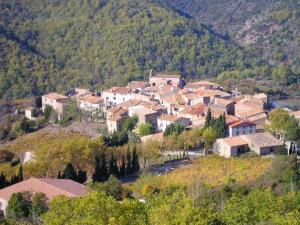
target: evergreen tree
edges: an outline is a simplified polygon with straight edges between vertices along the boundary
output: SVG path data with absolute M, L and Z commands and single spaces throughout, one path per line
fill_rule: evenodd
M 113 154 L 111 154 L 111 156 L 109 164 L 109 174 L 112 175 L 113 175 L 117 177 L 119 176 L 119 169 L 118 171 L 117 161 Z
M 59 171 L 57 178 L 58 179 L 62 179 L 61 172 Z
M 102 154 L 100 158 L 98 157 L 95 158 L 95 171 L 93 175 L 93 181 L 96 182 L 102 182 L 107 180 L 108 178 L 107 164 L 105 154 Z
M 207 127 L 211 126 L 212 119 L 212 115 L 211 110 L 209 107 L 205 120 L 205 126 L 203 127 L 207 128 Z
M 107 166 L 106 155 L 104 154 L 102 154 L 101 159 L 102 159 L 101 166 L 101 172 L 102 176 L 101 177 L 101 181 L 105 181 L 107 180 L 109 176 Z
M 79 170 L 77 174 L 77 182 L 82 183 L 82 184 L 86 182 L 87 178 L 87 172 L 83 170 Z
M 11 185 L 15 184 L 19 182 L 18 177 L 19 176 L 13 175 L 12 175 L 9 185 Z
M 100 173 L 101 163 L 100 158 L 96 156 L 95 159 L 95 168 L 94 172 L 92 176 L 93 181 L 95 182 L 99 182 L 101 180 L 100 176 L 101 178 L 101 171 Z
M 17 177 L 18 177 L 18 182 L 23 181 L 23 171 L 22 164 L 19 169 Z
M 132 162 L 131 155 L 129 150 L 127 150 L 126 158 L 127 162 L 126 169 L 126 176 L 131 175 L 133 173 Z
M 120 170 L 120 177 L 125 177 L 126 173 L 126 166 L 125 157 L 126 156 L 122 155 L 122 160 Z
M 136 147 L 134 147 L 132 155 L 132 172 L 135 173 L 139 172 L 140 168 L 139 162 L 139 158 L 137 152 Z
M 72 164 L 70 163 L 68 163 L 66 167 L 62 176 L 62 178 L 66 179 L 70 179 L 76 181 L 77 179 L 77 175 L 75 170 Z
M 6 187 L 7 185 L 6 176 L 2 173 L 4 172 L 1 172 L 0 177 L 0 189 Z

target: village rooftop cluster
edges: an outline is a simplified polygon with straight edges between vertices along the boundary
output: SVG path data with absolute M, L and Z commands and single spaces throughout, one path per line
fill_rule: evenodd
M 48 104 L 57 112 L 58 119 L 62 119 L 66 107 L 71 99 L 76 99 L 79 109 L 90 114 L 90 120 L 97 122 L 101 118 L 106 121 L 107 128 L 110 133 L 120 131 L 124 122 L 128 117 L 137 116 L 138 120 L 137 126 L 147 123 L 151 123 L 155 133 L 164 132 L 169 125 L 175 123 L 182 125 L 185 129 L 190 129 L 194 127 L 203 127 L 208 110 L 212 113 L 212 116 L 216 118 L 225 114 L 227 129 L 227 137 L 217 140 L 213 148 L 214 152 L 226 157 L 235 156 L 243 152 L 245 148 L 249 148 L 259 155 L 263 155 L 271 153 L 278 148 L 282 147 L 283 143 L 268 133 L 264 132 L 264 126 L 267 120 L 268 106 L 268 97 L 265 93 L 260 93 L 253 95 L 242 95 L 238 92 L 228 93 L 223 90 L 218 84 L 207 81 L 201 81 L 185 83 L 180 75 L 161 74 L 150 70 L 149 81 L 132 81 L 128 83 L 126 87 L 114 87 L 107 89 L 100 93 L 95 93 L 89 90 L 76 88 L 69 90 L 64 95 L 53 93 L 42 96 L 42 105 L 43 111 Z M 295 116 L 299 118 L 298 112 L 292 112 Z

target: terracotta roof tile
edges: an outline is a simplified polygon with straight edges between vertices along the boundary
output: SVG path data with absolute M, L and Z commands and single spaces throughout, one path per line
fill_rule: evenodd
M 223 141 L 228 145 L 232 147 L 240 146 L 249 144 L 240 136 L 233 136 L 235 137 L 231 137 L 220 139 Z
M 68 99 L 69 97 L 56 93 L 48 93 L 50 94 L 43 95 L 43 97 L 55 100 L 64 99 Z
M 28 191 L 32 193 L 41 192 L 45 194 L 49 201 L 55 197 L 60 195 L 64 195 L 70 197 L 75 197 L 82 196 L 85 192 L 86 186 L 68 179 L 61 179 L 39 178 L 30 178 L 30 179 L 23 181 L 0 190 L 0 198 L 7 200 L 9 200 L 12 194 L 14 193 Z
M 103 102 L 104 102 L 103 98 L 99 97 L 100 96 L 87 95 L 86 96 L 80 97 L 80 100 L 84 102 L 92 103 L 93 104 L 97 104 Z

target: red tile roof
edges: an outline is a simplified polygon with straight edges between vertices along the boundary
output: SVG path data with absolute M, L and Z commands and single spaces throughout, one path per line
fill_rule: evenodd
M 64 99 L 68 99 L 69 97 L 56 93 L 50 93 L 42 96 L 42 97 L 48 98 L 53 100 Z
M 235 121 L 234 121 L 227 123 L 228 126 L 232 128 L 234 128 L 246 126 L 252 126 L 256 125 L 256 124 L 246 120 L 237 120 Z
M 85 95 L 87 96 L 80 97 L 80 100 L 84 102 L 93 103 L 91 104 L 96 104 L 100 103 L 104 101 L 101 97 L 97 96 L 89 95 Z
M 0 198 L 8 201 L 13 193 L 28 191 L 32 193 L 42 192 L 47 196 L 48 200 L 50 200 L 57 196 L 63 195 L 69 197 L 77 197 L 82 196 L 85 192 L 86 186 L 68 179 L 62 179 L 40 178 L 30 178 L 30 179 L 23 181 L 0 190 Z

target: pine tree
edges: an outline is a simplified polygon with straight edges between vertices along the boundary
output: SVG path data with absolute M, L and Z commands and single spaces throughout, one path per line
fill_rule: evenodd
M 77 182 L 82 183 L 82 184 L 86 182 L 87 178 L 87 172 L 83 170 L 79 170 L 77 174 Z
M 129 150 L 127 150 L 126 158 L 127 162 L 126 169 L 126 176 L 131 175 L 133 172 L 132 166 L 132 162 L 131 155 Z
M 77 175 L 75 170 L 72 164 L 70 163 L 68 163 L 66 167 L 62 176 L 62 178 L 66 179 L 70 179 L 76 181 L 77 179 Z
M 122 155 L 122 160 L 120 170 L 120 177 L 125 177 L 126 173 L 126 166 L 125 157 L 126 156 Z
M 116 159 L 115 158 L 113 154 L 111 154 L 111 156 L 109 164 L 109 175 L 113 175 L 117 177 L 119 176 L 119 172 Z
M 140 168 L 139 162 L 139 158 L 137 152 L 136 147 L 134 147 L 132 155 L 132 173 L 136 173 L 139 172 Z
M 209 107 L 205 120 L 205 126 L 203 127 L 207 128 L 207 127 L 211 126 L 212 119 L 212 115 L 211 110 Z

